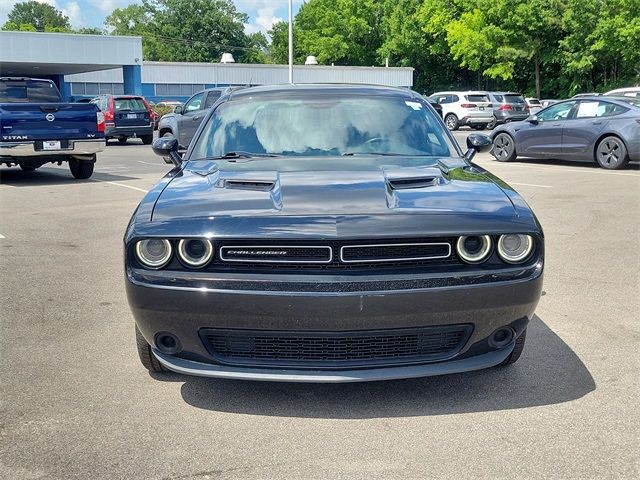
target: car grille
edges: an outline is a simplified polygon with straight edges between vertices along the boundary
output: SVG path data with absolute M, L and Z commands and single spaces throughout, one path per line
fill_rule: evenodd
M 427 265 L 459 263 L 452 247 L 455 238 L 424 238 L 423 239 L 381 240 L 373 241 L 353 240 L 339 241 L 335 240 L 319 241 L 246 241 L 222 240 L 217 242 L 216 255 L 210 267 L 214 270 L 254 270 L 339 269 L 343 270 L 352 269 L 395 267 L 403 268 Z
M 265 331 L 204 329 L 200 332 L 204 345 L 215 360 L 225 364 L 251 366 L 284 366 L 304 368 L 344 368 L 417 363 L 439 360 L 453 356 L 464 346 L 472 331 L 472 326 L 467 324 L 426 327 L 415 329 L 403 329 L 368 331 L 333 332 Z

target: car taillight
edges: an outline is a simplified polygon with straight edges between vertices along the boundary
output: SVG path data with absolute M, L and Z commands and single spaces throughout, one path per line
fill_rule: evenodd
M 155 114 L 152 109 L 148 102 L 143 98 L 142 100 L 149 114 L 150 120 L 153 121 Z
M 503 104 L 497 109 L 501 111 L 506 111 L 511 110 L 511 106 L 507 104 Z
M 477 106 L 478 105 L 474 104 L 464 103 L 466 104 L 461 104 L 461 107 L 464 108 L 476 108 Z
M 102 112 L 98 111 L 96 114 L 97 120 L 96 118 L 97 124 L 97 130 L 100 134 L 105 132 L 105 114 Z

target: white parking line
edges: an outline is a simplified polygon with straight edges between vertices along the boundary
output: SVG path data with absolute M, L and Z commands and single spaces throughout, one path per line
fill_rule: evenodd
M 554 166 L 530 165 L 512 163 L 492 162 L 490 163 L 481 163 L 484 167 L 489 170 L 495 166 L 501 166 L 511 168 L 515 168 L 535 170 L 548 171 L 555 170 L 556 172 L 560 168 L 564 167 L 563 171 L 567 171 L 579 173 L 588 173 L 604 175 L 609 175 L 628 176 L 640 178 L 640 174 L 608 171 L 601 169 L 593 169 L 570 167 L 563 165 Z
M 154 163 L 142 161 L 138 161 L 138 162 L 143 164 L 155 166 L 162 167 L 164 168 L 166 165 L 167 164 Z
M 5 239 L 6 237 L 4 235 L 0 234 L 0 239 Z
M 105 181 L 96 179 L 92 179 L 94 182 L 103 183 L 107 184 L 121 187 L 145 193 L 148 193 L 148 190 L 147 190 L 137 187 L 117 182 L 111 181 Z
M 536 187 L 541 188 L 553 188 L 552 186 L 546 185 L 531 184 L 525 183 L 507 182 L 511 185 L 524 186 Z

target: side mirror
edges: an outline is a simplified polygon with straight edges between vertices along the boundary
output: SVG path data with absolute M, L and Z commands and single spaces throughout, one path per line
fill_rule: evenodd
M 178 152 L 179 143 L 175 137 L 170 136 L 168 137 L 162 137 L 155 140 L 152 145 L 153 152 L 157 155 L 161 156 L 165 162 L 170 164 L 172 163 L 176 166 L 180 166 L 182 163 L 182 159 Z
M 176 105 L 178 106 L 174 107 L 174 113 L 178 114 L 182 114 L 183 112 L 183 106 L 181 105 Z
M 476 153 L 485 151 L 489 150 L 492 145 L 492 141 L 490 137 L 486 135 L 482 134 L 470 134 L 466 140 L 467 147 L 468 149 L 464 156 L 464 159 L 469 162 L 472 160 Z
M 529 116 L 527 119 L 528 122 L 535 125 L 536 124 L 540 123 L 539 122 L 538 116 L 534 114 L 534 115 Z

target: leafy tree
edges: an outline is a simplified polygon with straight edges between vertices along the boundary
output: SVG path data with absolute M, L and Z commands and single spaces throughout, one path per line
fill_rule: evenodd
M 2 30 L 32 30 L 28 26 L 32 26 L 35 31 L 70 31 L 71 27 L 68 17 L 51 5 L 32 0 L 15 4 L 8 15 L 7 20 Z

